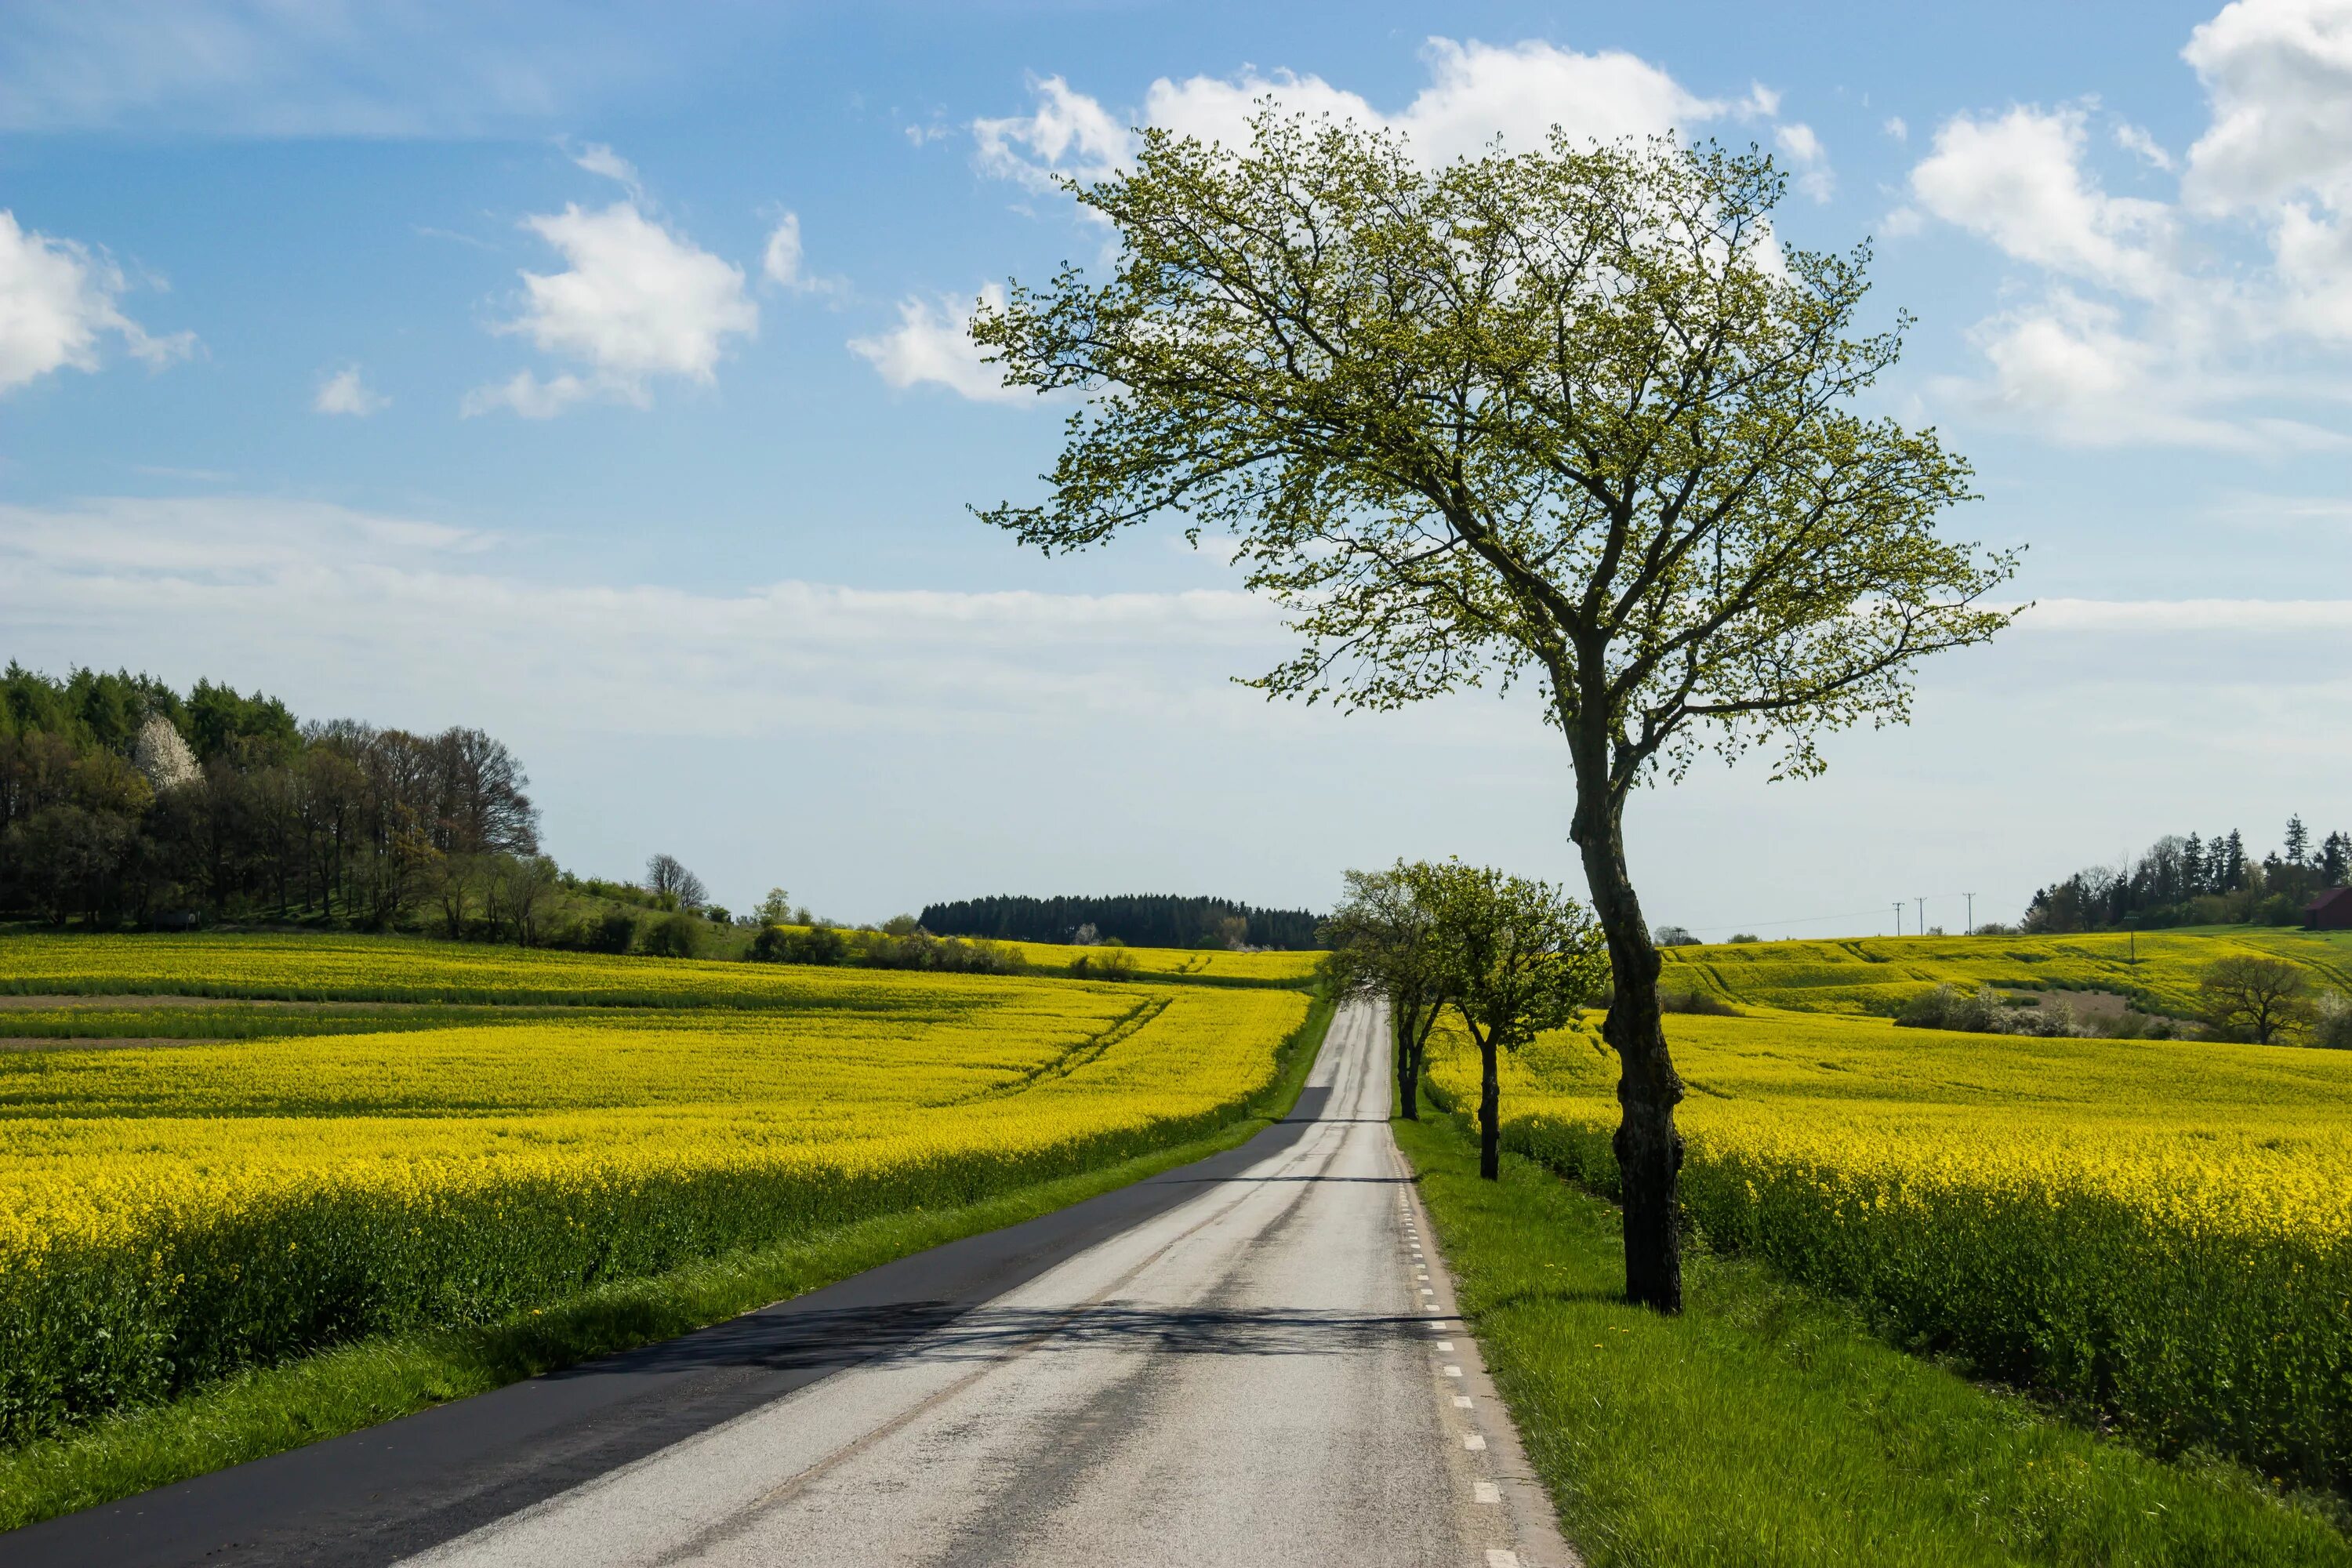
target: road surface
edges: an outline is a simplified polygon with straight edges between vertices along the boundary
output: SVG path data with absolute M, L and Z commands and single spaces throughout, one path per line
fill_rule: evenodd
M 1301 1564 L 1562 1568 L 1571 1561 L 1457 1319 L 1444 1269 L 1426 1261 L 1421 1214 L 1388 1128 L 1390 1078 L 1378 1010 L 1355 1003 L 1340 1011 L 1293 1119 L 1238 1150 L 1025 1225 L 929 1252 L 681 1340 L 22 1531 L 0 1542 L 0 1561 L 44 1563 L 299 1563 L 583 1568 L 664 1565 Z

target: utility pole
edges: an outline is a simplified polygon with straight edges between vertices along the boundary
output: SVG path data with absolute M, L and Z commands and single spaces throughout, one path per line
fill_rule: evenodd
M 1976 934 L 1977 928 L 1973 920 L 1973 892 L 1963 895 L 1968 900 L 1968 930 L 1966 934 L 1972 935 Z
M 1899 937 L 1901 933 L 1900 921 L 1900 900 L 1893 900 L 1893 907 L 1895 929 L 1895 934 Z
M 1925 932 L 1924 913 L 1924 897 L 1916 899 L 1918 919 L 1915 925 L 1916 933 L 1924 936 Z

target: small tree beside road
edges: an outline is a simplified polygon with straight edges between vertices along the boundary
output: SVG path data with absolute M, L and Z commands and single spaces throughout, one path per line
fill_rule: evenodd
M 1481 1177 L 1499 1178 L 1499 1057 L 1541 1033 L 1567 1026 L 1601 992 L 1607 963 L 1598 934 L 1580 906 L 1547 883 L 1451 862 L 1419 868 L 1447 998 L 1481 1053 L 1479 1119 Z
M 1381 995 L 1388 1004 L 1400 1115 L 1418 1121 L 1418 1091 L 1429 1035 L 1451 994 L 1429 901 L 1423 895 L 1431 868 L 1401 861 L 1387 871 L 1345 873 L 1346 896 L 1320 932 L 1332 951 L 1327 963 L 1339 988 Z

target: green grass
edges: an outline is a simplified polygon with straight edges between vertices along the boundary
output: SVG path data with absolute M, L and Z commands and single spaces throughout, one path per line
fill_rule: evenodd
M 2352 1542 L 2317 1515 L 2273 1500 L 2243 1472 L 2218 1464 L 2168 1464 L 2069 1424 L 2024 1398 L 1986 1390 L 1876 1339 L 1852 1308 L 1814 1296 L 1754 1262 L 1687 1255 L 1685 1314 L 1673 1320 L 1625 1306 L 1618 1211 L 1517 1155 L 1507 1155 L 1500 1184 L 1478 1182 L 1473 1147 L 1448 1119 L 1397 1125 L 1471 1324 L 1570 1537 L 1594 1568 L 1746 1568 L 1749 1565 L 2178 1565 L 2352 1564 Z
M 239 1373 L 170 1403 L 112 1415 L 70 1433 L 0 1452 L 0 1531 L 349 1432 L 602 1355 L 663 1340 L 801 1294 L 915 1251 L 1027 1220 L 1242 1143 L 1291 1111 L 1321 1045 L 1336 1004 L 1320 995 L 1281 1050 L 1277 1077 L 1244 1119 L 1206 1138 L 961 1207 L 899 1214 L 693 1263 L 654 1277 L 615 1282 L 549 1307 L 478 1328 L 422 1331 L 370 1340 L 278 1366 Z

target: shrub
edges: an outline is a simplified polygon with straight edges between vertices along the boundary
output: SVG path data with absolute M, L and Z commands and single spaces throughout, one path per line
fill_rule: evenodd
M 884 934 L 860 933 L 849 950 L 852 962 L 869 967 L 962 973 L 1013 973 L 1023 968 L 1016 951 L 1003 943 L 934 936 L 918 927 L 909 932 L 890 935 L 887 925 Z
M 1107 943 L 1102 949 L 1074 958 L 1069 966 L 1069 973 L 1077 977 L 1120 981 L 1132 978 L 1137 972 L 1137 962 L 1133 954 Z
M 1899 1026 L 1939 1029 L 1967 1033 L 2068 1036 L 2081 1032 L 2071 1008 L 2062 1001 L 2044 1007 L 2016 1005 L 2017 999 L 2003 999 L 1989 986 L 1980 986 L 1971 994 L 1948 983 L 1908 999 L 1894 1020 Z
M 1740 1010 L 1710 993 L 1694 987 L 1679 992 L 1662 992 L 1659 998 L 1660 1010 L 1664 1013 L 1733 1017 L 1746 1016 Z
M 640 936 L 641 950 L 647 954 L 677 958 L 692 958 L 700 947 L 701 923 L 685 912 L 675 912 L 649 923 Z
M 610 953 L 625 953 L 635 945 L 636 935 L 636 919 L 625 910 L 614 910 L 583 924 L 581 945 L 588 951 Z
M 819 924 L 798 928 L 772 925 L 764 925 L 752 941 L 747 957 L 761 962 L 824 965 L 839 965 L 848 957 L 849 944 L 841 931 Z
M 2348 999 L 2339 991 L 2330 988 L 2324 992 L 2314 1007 L 2311 1037 L 2312 1045 L 2327 1048 L 2352 1049 L 2352 999 Z

